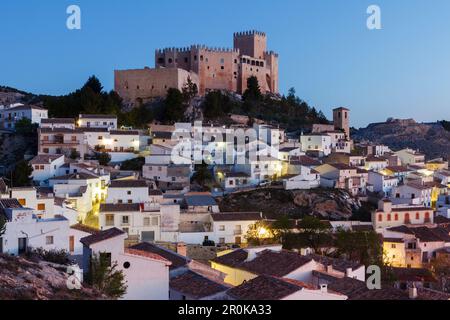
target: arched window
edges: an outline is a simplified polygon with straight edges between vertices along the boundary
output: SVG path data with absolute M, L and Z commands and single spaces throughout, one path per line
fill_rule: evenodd
M 388 214 L 387 217 L 387 221 L 391 221 L 391 214 Z
M 420 215 L 418 211 L 416 214 L 416 220 L 419 220 L 420 219 Z
M 425 222 L 430 222 L 430 214 L 431 213 L 427 212 L 425 214 Z
M 383 217 L 382 214 L 379 214 L 378 219 L 379 222 L 382 222 L 383 221 Z
M 397 214 L 396 213 L 394 217 L 395 221 L 398 221 L 399 219 L 399 215 Z
M 404 223 L 409 224 L 410 222 L 410 214 L 408 213 L 406 213 L 404 217 Z

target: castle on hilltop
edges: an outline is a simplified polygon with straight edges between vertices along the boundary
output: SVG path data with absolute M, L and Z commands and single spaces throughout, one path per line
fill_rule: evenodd
M 247 79 L 252 76 L 257 77 L 262 92 L 278 93 L 278 54 L 267 50 L 267 37 L 265 33 L 256 31 L 234 33 L 234 49 L 218 48 L 212 48 L 201 45 L 195 45 L 185 48 L 168 48 L 155 50 L 155 68 L 149 68 L 129 70 L 115 70 L 115 90 L 124 100 L 125 104 L 134 104 L 139 101 L 144 102 L 156 97 L 165 96 L 169 88 L 182 88 L 189 78 L 197 85 L 200 96 L 211 90 L 220 89 L 228 90 L 241 94 L 247 89 Z

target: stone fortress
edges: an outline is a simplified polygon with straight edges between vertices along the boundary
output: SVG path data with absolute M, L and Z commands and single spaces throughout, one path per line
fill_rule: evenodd
M 265 33 L 257 31 L 234 32 L 234 49 L 214 48 L 196 44 L 186 48 L 169 48 L 155 50 L 155 68 L 149 68 L 129 70 L 115 70 L 115 91 L 124 99 L 124 103 L 130 105 L 140 102 L 145 102 L 157 97 L 165 96 L 169 88 L 177 88 L 181 90 L 189 78 L 198 86 L 200 96 L 211 90 L 227 90 L 241 94 L 246 90 L 248 78 L 252 76 L 257 77 L 262 92 L 278 94 L 278 54 L 267 50 L 267 37 Z

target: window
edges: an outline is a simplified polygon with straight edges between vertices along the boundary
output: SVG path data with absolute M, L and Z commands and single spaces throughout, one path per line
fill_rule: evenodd
M 383 221 L 383 217 L 382 214 L 379 214 L 378 217 L 378 221 L 381 222 Z
M 394 249 L 396 249 L 396 244 L 391 244 L 391 248 Z
M 39 203 L 37 207 L 37 210 L 42 211 L 44 211 L 46 209 L 45 204 L 46 203 Z
M 118 202 L 120 204 L 124 203 L 123 202 L 123 200 L 119 199 Z
M 153 217 L 152 216 L 151 221 L 152 226 L 158 226 L 159 222 L 158 217 Z
M 149 217 L 145 217 L 143 220 L 144 227 L 145 226 L 150 226 L 150 218 Z
M 129 216 L 122 216 L 122 224 L 125 225 L 129 224 Z
M 127 195 L 131 195 L 131 191 L 127 191 Z
M 219 243 L 221 244 L 225 244 L 225 238 L 219 238 Z
M 396 213 L 394 217 L 395 221 L 398 221 L 399 219 L 398 213 L 397 215 Z
M 220 225 L 219 227 L 219 231 L 225 231 L 225 225 Z
M 128 202 L 128 204 L 132 204 L 133 203 L 132 199 L 130 199 L 126 202 Z
M 387 217 L 387 221 L 391 221 L 391 214 L 388 214 Z
M 420 219 L 420 215 L 417 211 L 416 215 L 416 219 L 419 220 Z
M 106 215 L 105 216 L 105 225 L 108 226 L 114 226 L 114 215 L 112 214 L 108 214 Z
M 25 206 L 26 204 L 26 199 L 18 199 L 18 202 L 21 204 L 19 205 Z
M 54 237 L 52 236 L 46 236 L 46 245 L 53 245 L 54 241 Z

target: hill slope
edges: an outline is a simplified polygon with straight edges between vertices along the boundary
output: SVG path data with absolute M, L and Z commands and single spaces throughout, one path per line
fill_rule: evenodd
M 410 148 L 417 149 L 426 154 L 428 159 L 443 157 L 450 158 L 450 132 L 445 130 L 439 122 L 428 124 L 422 123 L 418 123 L 411 119 L 404 120 L 392 119 L 386 122 L 380 123 L 374 123 L 353 133 L 353 138 L 358 141 L 370 141 L 374 143 L 379 143 L 384 144 L 394 149 Z
M 90 289 L 82 287 L 80 290 L 69 290 L 66 284 L 67 274 L 65 273 L 66 267 L 60 266 L 41 261 L 33 261 L 27 260 L 21 257 L 14 257 L 0 254 L 0 300 L 88 300 L 103 299 L 102 295 Z

